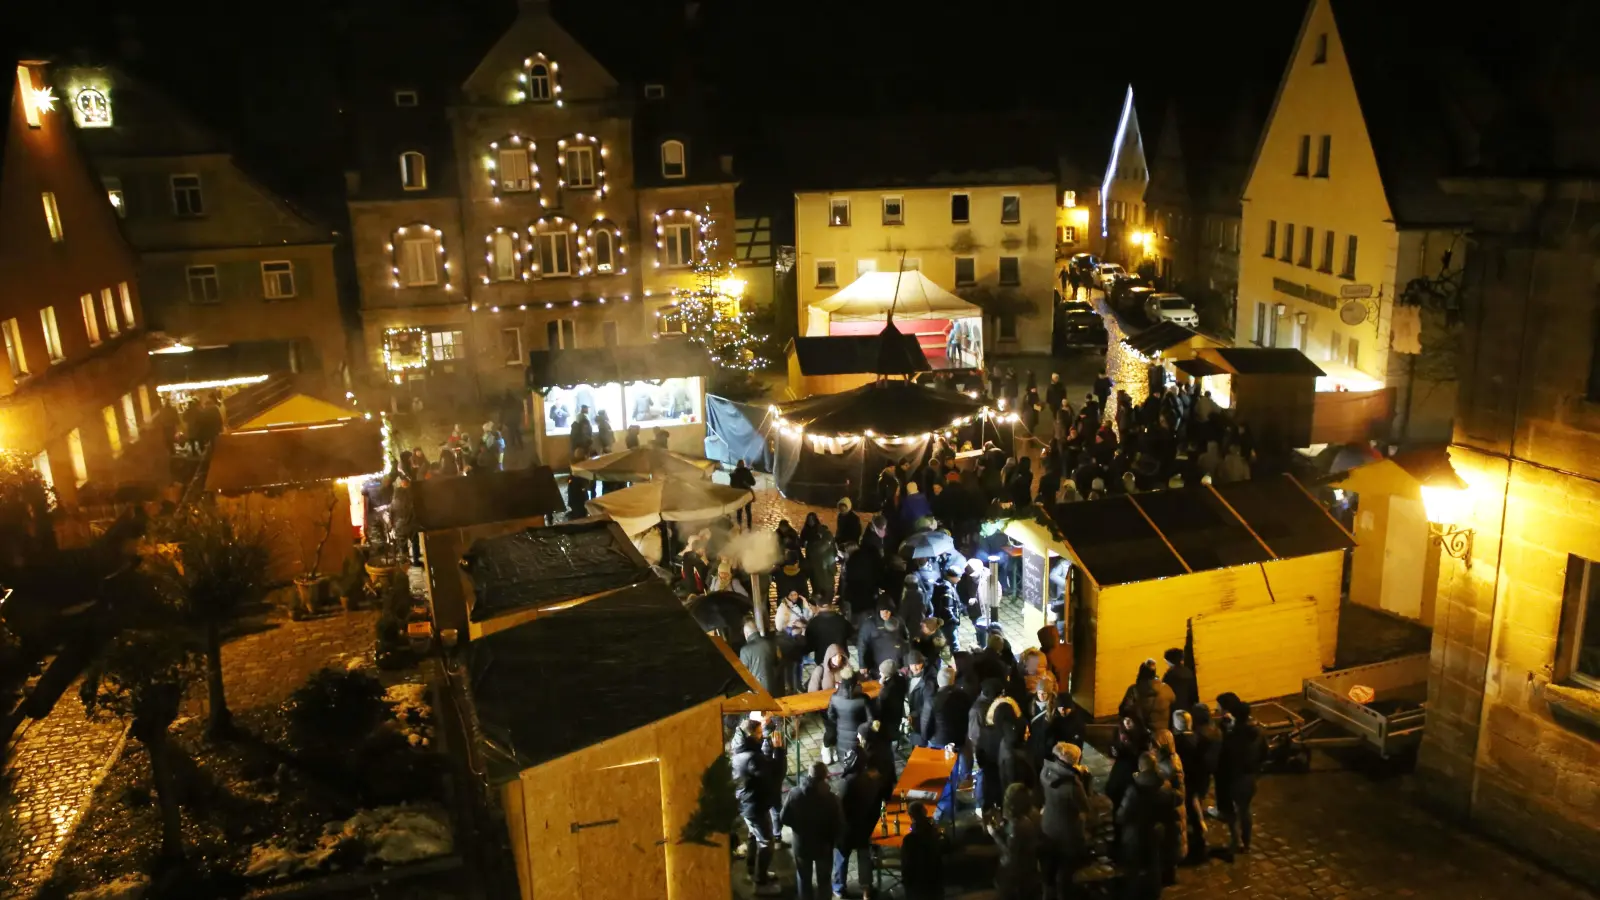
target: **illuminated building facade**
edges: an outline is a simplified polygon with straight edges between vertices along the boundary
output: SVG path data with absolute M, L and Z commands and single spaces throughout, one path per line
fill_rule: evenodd
M 496 396 L 523 391 L 529 351 L 639 345 L 654 333 L 657 312 L 675 287 L 687 287 L 705 216 L 714 219 L 721 254 L 732 259 L 734 226 L 732 161 L 699 142 L 670 111 L 672 100 L 658 84 L 648 94 L 621 84 L 551 18 L 547 3 L 524 0 L 513 23 L 469 71 L 421 72 L 403 62 L 375 67 L 360 105 L 369 110 L 358 128 L 361 159 L 348 184 L 363 333 L 369 364 L 392 389 L 428 396 Z
M 24 59 L 6 74 L 7 119 L 0 140 L 0 310 L 0 337 L 6 356 L 0 368 L 0 448 L 24 454 L 52 487 L 64 508 L 108 501 L 117 486 L 132 482 L 165 484 L 168 450 L 158 431 L 159 402 L 151 382 L 136 257 L 119 231 L 115 213 L 81 153 L 72 108 L 53 87 L 49 65 Z

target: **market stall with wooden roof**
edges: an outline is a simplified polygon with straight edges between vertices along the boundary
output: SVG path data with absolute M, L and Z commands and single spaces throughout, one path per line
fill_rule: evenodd
M 1229 689 L 1250 700 L 1298 692 L 1301 681 L 1334 664 L 1343 556 L 1355 541 L 1292 477 L 1286 475 L 1218 486 L 1205 485 L 1059 505 L 1051 512 L 1009 522 L 1005 530 L 1031 553 L 1067 557 L 1072 567 L 1065 596 L 1075 660 L 1071 688 L 1074 700 L 1097 716 L 1113 715 L 1141 663 L 1171 648 L 1191 646 L 1204 698 Z

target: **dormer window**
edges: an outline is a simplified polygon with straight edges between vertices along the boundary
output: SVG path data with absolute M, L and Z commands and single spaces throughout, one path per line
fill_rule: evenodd
M 400 155 L 400 167 L 403 190 L 425 190 L 427 186 L 425 156 L 419 151 L 406 151 Z
M 418 106 L 418 95 L 416 91 L 412 90 L 396 90 L 394 93 L 394 104 L 398 107 L 414 107 Z
M 529 69 L 528 78 L 527 99 L 534 102 L 545 102 L 551 100 L 550 80 L 548 67 L 542 64 L 536 64 Z
M 664 85 L 651 83 L 644 86 L 644 97 L 647 99 L 664 99 L 666 96 L 666 89 Z
M 686 173 L 685 156 L 683 142 L 676 140 L 669 140 L 661 143 L 661 164 L 663 177 L 671 179 L 685 178 Z
M 553 102 L 558 107 L 562 105 L 558 65 L 543 54 L 539 53 L 524 59 L 522 72 L 518 75 L 519 87 L 515 96 L 520 101 L 534 103 L 544 103 Z

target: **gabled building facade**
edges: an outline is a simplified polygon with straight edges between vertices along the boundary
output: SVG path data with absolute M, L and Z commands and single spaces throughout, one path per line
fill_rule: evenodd
M 686 286 L 702 239 L 715 237 L 722 259 L 733 255 L 732 168 L 663 113 L 636 130 L 636 98 L 551 18 L 547 3 L 523 0 L 516 18 L 461 82 L 439 72 L 422 87 L 395 75 L 388 84 L 371 79 L 361 103 L 372 108 L 360 128 L 361 166 L 351 175 L 349 200 L 368 367 L 391 385 L 430 395 L 469 397 L 521 392 L 528 351 L 640 344 L 654 332 L 656 314 L 676 286 Z
M 7 115 L 0 142 L 0 338 L 6 361 L 0 368 L 0 448 L 29 457 L 64 507 L 109 501 L 116 487 L 131 482 L 166 484 L 168 449 L 157 424 L 161 403 L 151 382 L 136 256 L 120 234 L 115 212 L 83 156 L 70 110 L 52 87 L 50 67 L 41 61 L 11 60 L 4 96 Z
M 1144 195 L 1149 181 L 1149 163 L 1136 109 L 1132 85 L 1127 88 L 1112 138 L 1111 153 L 1098 189 L 1098 254 L 1104 261 L 1122 264 L 1130 273 L 1146 258 L 1149 241 Z
M 347 388 L 347 339 L 340 308 L 334 232 L 279 195 L 240 164 L 226 141 L 153 87 L 114 67 L 62 66 L 53 70 L 53 81 L 138 259 L 150 329 L 191 348 L 246 347 L 253 362 L 312 376 L 328 390 Z M 245 377 L 267 374 L 252 369 L 208 374 Z
M 1399 77 L 1387 35 L 1368 33 L 1372 10 L 1341 0 L 1314 0 L 1309 5 L 1244 186 L 1236 339 L 1262 346 L 1299 348 L 1340 382 L 1359 390 L 1385 385 L 1395 390 L 1395 418 L 1388 437 L 1396 442 L 1442 438 L 1448 434 L 1454 401 L 1453 361 L 1440 316 L 1423 315 L 1407 291 L 1417 279 L 1449 281 L 1465 261 L 1464 214 L 1435 184 L 1453 163 L 1447 129 L 1430 115 L 1414 79 Z

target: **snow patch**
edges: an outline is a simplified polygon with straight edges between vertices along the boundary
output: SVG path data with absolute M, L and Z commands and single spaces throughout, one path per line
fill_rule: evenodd
M 144 896 L 150 884 L 149 876 L 140 874 L 119 877 L 115 880 L 86 890 L 74 892 L 70 896 L 70 900 L 138 900 Z

